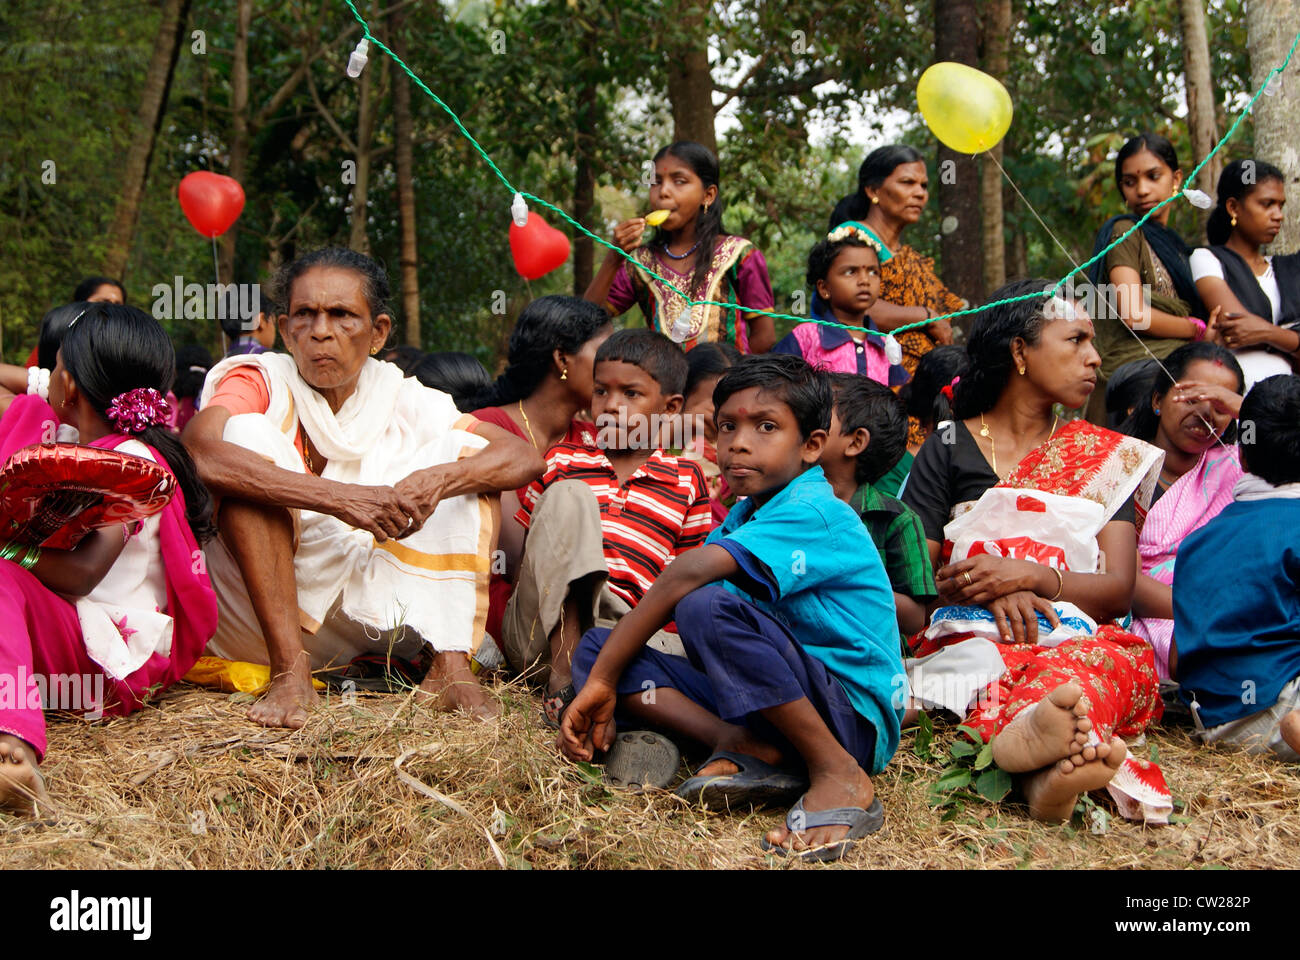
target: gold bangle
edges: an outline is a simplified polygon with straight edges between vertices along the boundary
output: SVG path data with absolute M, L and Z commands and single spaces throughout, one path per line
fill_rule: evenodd
M 1058 589 L 1056 593 L 1048 602 L 1054 602 L 1059 599 L 1063 590 L 1063 574 L 1059 568 L 1053 567 L 1049 567 L 1052 571 L 1056 573 L 1058 577 Z

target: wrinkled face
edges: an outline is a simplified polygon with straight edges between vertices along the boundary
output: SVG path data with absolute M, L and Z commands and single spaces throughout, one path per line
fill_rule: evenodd
M 877 200 L 882 212 L 892 218 L 908 223 L 915 223 L 920 217 L 928 200 L 928 178 L 925 165 L 922 161 L 899 164 L 878 188 L 865 188 L 869 199 L 874 196 Z
M 826 278 L 817 282 L 817 292 L 833 307 L 847 312 L 861 313 L 870 309 L 878 297 L 880 290 L 880 264 L 874 249 L 868 246 L 846 246 L 837 254 L 828 271 Z
M 596 353 L 601 345 L 612 335 L 613 329 L 612 325 L 605 325 L 600 328 L 592 338 L 582 345 L 581 349 L 575 354 L 561 354 L 561 367 L 567 374 L 565 382 L 572 396 L 578 400 L 582 409 L 590 409 L 593 387 L 593 372 Z
M 603 449 L 624 451 L 633 450 L 652 450 L 659 446 L 667 416 L 678 411 L 681 401 L 680 396 L 665 396 L 659 384 L 648 372 L 633 364 L 622 361 L 606 360 L 595 365 L 591 411 L 599 432 L 598 445 Z
M 1068 409 L 1075 409 L 1084 405 L 1096 388 L 1101 359 L 1093 343 L 1094 333 L 1093 324 L 1080 304 L 1074 303 L 1075 319 L 1058 318 L 1044 323 L 1037 344 L 1023 347 L 1024 376 L 1043 392 Z M 1017 370 L 1012 370 L 1011 378 L 1021 377 Z
M 738 496 L 752 497 L 762 503 L 819 459 L 827 438 L 826 430 L 814 430 L 807 439 L 803 438 L 793 411 L 780 397 L 756 386 L 731 394 L 717 411 L 717 449 L 719 466 L 731 490 Z
M 352 390 L 367 358 L 384 344 L 391 328 L 391 319 L 386 313 L 372 319 L 364 291 L 364 282 L 361 275 L 350 269 L 334 267 L 316 267 L 306 271 L 293 282 L 287 312 L 279 318 L 280 335 L 305 381 L 319 391 L 343 391 L 345 398 Z
M 1229 212 L 1237 217 L 1236 232 L 1248 243 L 1254 245 L 1271 244 L 1282 227 L 1285 192 L 1283 183 L 1276 179 L 1268 179 L 1256 185 L 1253 190 L 1240 200 L 1234 201 L 1229 205 Z
M 89 297 L 87 302 L 106 302 L 122 305 L 124 302 L 121 290 L 115 284 L 101 284 Z
M 1120 187 L 1125 203 L 1134 214 L 1141 216 L 1148 212 L 1151 208 L 1172 196 L 1181 187 L 1182 173 L 1171 169 L 1166 163 L 1153 153 L 1144 149 L 1125 160 L 1121 168 Z
M 1232 420 L 1230 414 L 1217 412 L 1209 400 L 1193 403 L 1174 400 L 1176 391 L 1169 389 L 1163 396 L 1156 394 L 1151 399 L 1152 408 L 1159 413 L 1158 434 L 1162 434 L 1175 447 L 1187 453 L 1199 455 L 1215 445 Z M 1239 393 L 1241 387 L 1235 374 L 1227 368 L 1209 360 L 1196 360 L 1189 363 L 1182 379 L 1199 381 Z
M 677 231 L 697 216 L 705 203 L 713 204 L 717 196 L 717 185 L 706 188 L 697 174 L 683 161 L 670 154 L 666 154 L 655 163 L 655 179 L 650 189 L 649 199 L 652 209 L 669 209 L 670 215 L 660 226 L 665 231 Z

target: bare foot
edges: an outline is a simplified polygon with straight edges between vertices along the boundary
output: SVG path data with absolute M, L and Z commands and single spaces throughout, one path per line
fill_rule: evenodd
M 804 809 L 809 813 L 842 807 L 856 807 L 866 810 L 874 800 L 874 787 L 866 773 L 850 757 L 843 767 L 811 775 L 811 785 L 803 797 Z M 765 834 L 767 841 L 773 846 L 782 847 L 792 852 L 833 844 L 843 839 L 850 829 L 845 823 L 821 826 L 794 834 L 783 824 Z
M 445 651 L 436 654 L 432 666 L 419 687 L 420 694 L 427 696 L 436 710 L 447 712 L 462 710 L 481 720 L 491 720 L 500 715 L 500 706 L 488 694 L 471 671 L 468 654 Z
M 992 748 L 994 761 L 1002 770 L 1013 773 L 1037 770 L 1068 757 L 1078 755 L 1089 761 L 1098 758 L 1097 748 L 1086 746 L 1093 723 L 1085 715 L 1089 705 L 1080 686 L 1075 683 L 1067 683 L 1053 690 L 1041 701 L 1018 715 L 994 738 Z
M 300 729 L 305 725 L 309 711 L 317 705 L 318 697 L 311 683 L 310 665 L 306 655 L 297 658 L 297 665 L 289 671 L 276 676 L 265 695 L 249 709 L 248 719 L 264 726 Z
M 0 734 L 0 810 L 7 810 L 23 816 L 35 816 L 37 806 L 50 801 L 35 759 L 35 753 L 32 747 L 18 737 L 8 734 Z
M 755 737 L 746 727 L 732 726 L 732 732 L 714 744 L 711 753 L 725 751 L 750 756 L 774 766 L 779 765 L 785 757 L 780 749 Z M 719 759 L 705 765 L 695 772 L 694 776 L 729 776 L 739 772 L 739 767 L 732 761 L 725 759 Z
M 1023 788 L 1033 819 L 1055 822 L 1067 821 L 1072 817 L 1079 795 L 1105 786 L 1113 777 L 1127 756 L 1127 747 L 1122 739 L 1114 736 L 1109 744 L 1103 744 L 1104 754 L 1099 746 L 1097 759 L 1085 762 L 1078 758 L 1061 760 L 1047 769 L 1035 773 L 1025 779 Z
M 1280 720 L 1280 733 L 1283 739 L 1292 750 L 1300 754 L 1300 710 L 1293 710 Z

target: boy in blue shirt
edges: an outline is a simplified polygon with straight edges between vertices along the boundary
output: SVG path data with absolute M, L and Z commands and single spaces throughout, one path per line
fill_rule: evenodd
M 1300 756 L 1300 378 L 1292 375 L 1276 375 L 1257 382 L 1241 404 L 1240 418 L 1242 426 L 1241 463 L 1247 472 L 1234 488 L 1234 501 L 1200 529 L 1187 536 L 1179 550 L 1173 587 L 1174 635 L 1169 669 L 1179 682 L 1181 695 L 1192 705 L 1199 738 L 1208 743 L 1233 743 L 1253 752 L 1272 752 L 1294 763 Z
M 880 773 L 898 746 L 901 713 L 892 702 L 896 678 L 902 675 L 890 584 L 873 543 L 854 509 L 836 498 L 817 461 L 826 442 L 833 401 L 828 376 L 795 356 L 749 356 L 728 371 L 714 390 L 719 465 L 731 489 L 743 499 L 702 547 L 674 559 L 638 604 L 612 631 L 596 629 L 585 635 L 572 661 L 579 692 L 562 721 L 559 746 L 569 759 L 586 760 L 614 743 L 614 710 L 710 746 L 713 756 L 678 792 L 716 805 L 765 802 L 797 793 L 807 771 L 807 788 L 780 827 L 764 837 L 763 848 L 813 859 L 838 859 L 855 840 L 880 828 L 884 813 L 868 774 Z M 653 632 L 674 618 L 688 657 L 675 657 L 644 647 Z

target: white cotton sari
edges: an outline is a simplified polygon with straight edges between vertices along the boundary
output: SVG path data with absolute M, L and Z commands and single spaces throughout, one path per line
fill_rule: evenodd
M 345 662 L 357 653 L 390 649 L 408 653 L 425 642 L 438 651 L 470 652 L 484 634 L 494 517 L 490 496 L 463 495 L 442 500 L 420 530 L 404 539 L 377 542 L 373 536 L 330 515 L 304 509 L 295 513 L 295 570 L 300 620 L 314 668 Z M 266 414 L 238 414 L 228 420 L 223 437 L 286 470 L 305 473 L 304 461 L 294 445 L 300 426 L 327 462 L 321 477 L 343 483 L 392 486 L 415 471 L 469 457 L 487 444 L 470 431 L 476 420 L 458 411 L 449 396 L 403 376 L 395 365 L 367 359 L 355 390 L 335 415 L 324 398 L 302 378 L 291 355 L 267 353 L 226 358 L 211 370 L 203 390 L 201 406 L 205 406 L 224 377 L 237 366 L 256 366 L 269 386 L 270 402 Z M 237 566 L 223 543 L 214 540 L 205 554 L 220 608 L 220 623 L 208 651 L 229 659 L 267 663 L 266 646 Z

